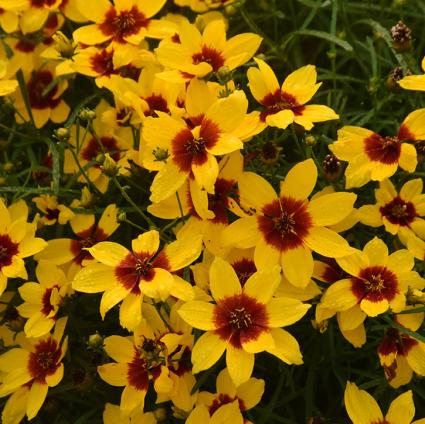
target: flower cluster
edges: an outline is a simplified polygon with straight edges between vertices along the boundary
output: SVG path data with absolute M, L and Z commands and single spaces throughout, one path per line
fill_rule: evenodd
M 108 423 L 247 423 L 266 413 L 263 422 L 273 415 L 275 371 L 280 375 L 279 391 L 286 377 L 306 368 L 309 388 L 313 368 L 309 340 L 328 337 L 356 354 L 365 348 L 385 387 L 412 386 L 392 402 L 385 418 L 373 397 L 350 380 L 369 388 L 376 384 L 365 371 L 349 366 L 338 377 L 339 392 L 333 392 L 354 424 L 410 424 L 414 418 L 414 383 L 425 374 L 425 338 L 422 334 L 425 311 L 425 195 L 423 191 L 425 128 L 425 108 L 412 107 L 405 116 L 395 114 L 392 130 L 376 122 L 351 119 L 325 98 L 327 82 L 313 64 L 273 71 L 274 54 L 257 32 L 234 32 L 232 13 L 246 11 L 239 1 L 190 0 L 0 0 L 0 23 L 4 48 L 0 54 L 0 93 L 5 110 L 0 129 L 8 133 L 0 190 L 0 396 L 3 400 L 2 423 L 13 424 L 57 412 L 67 395 L 83 405 L 81 415 Z M 408 75 L 398 80 L 399 89 L 425 91 L 424 75 Z M 7 151 L 23 149 L 30 171 L 20 173 Z M 308 419 L 317 422 L 310 408 Z

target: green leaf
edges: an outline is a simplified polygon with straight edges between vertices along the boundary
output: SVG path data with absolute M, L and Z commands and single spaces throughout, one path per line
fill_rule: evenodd
M 314 30 L 299 30 L 291 33 L 291 35 L 302 35 L 311 36 L 325 40 L 335 44 L 347 51 L 351 52 L 353 51 L 353 47 L 346 41 L 334 35 L 330 34 L 326 32 Z

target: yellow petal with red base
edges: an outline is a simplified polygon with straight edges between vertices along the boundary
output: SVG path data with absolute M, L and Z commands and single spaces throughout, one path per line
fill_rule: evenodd
M 270 126 L 276 127 L 282 129 L 286 129 L 290 124 L 294 122 L 295 115 L 294 114 L 292 110 L 281 110 L 279 112 L 267 115 L 266 118 L 266 123 Z
M 26 413 L 29 420 L 33 419 L 37 415 L 45 400 L 47 396 L 48 388 L 47 384 L 43 383 L 40 383 L 35 380 L 32 384 L 30 389 L 29 394 L 27 401 Z
M 141 234 L 135 239 L 132 242 L 132 249 L 134 253 L 140 254 L 147 253 L 152 256 L 158 251 L 159 245 L 159 234 L 157 230 L 152 230 L 145 233 Z
M 242 340 L 242 347 L 244 351 L 252 354 L 270 350 L 271 349 L 275 348 L 275 343 L 270 331 L 264 331 L 254 339 Z M 235 349 L 238 350 L 240 349 Z
M 255 356 L 253 353 L 249 353 L 242 349 L 235 348 L 228 345 L 226 353 L 226 362 L 227 368 L 232 379 L 235 385 L 238 386 L 248 381 L 251 376 L 254 366 Z
M 224 352 L 226 348 L 227 342 L 222 339 L 217 335 L 211 332 L 207 332 L 200 337 L 197 341 L 192 351 L 192 361 L 193 367 L 192 372 L 195 374 L 199 372 L 209 368 L 217 362 L 220 358 Z
M 275 348 L 267 350 L 269 353 L 277 357 L 284 362 L 288 364 L 294 364 L 299 365 L 303 363 L 302 356 L 299 345 L 297 341 L 291 334 L 286 331 L 282 329 L 278 328 L 279 329 L 272 329 L 271 334 L 275 342 Z
M 295 199 L 304 200 L 311 194 L 316 184 L 318 174 L 316 165 L 312 159 L 308 159 L 297 164 L 290 169 L 285 179 L 280 185 L 281 195 L 291 197 Z
M 332 309 L 340 311 L 346 310 L 356 305 L 358 301 L 358 299 L 352 291 L 352 281 L 349 279 L 343 279 L 332 284 L 326 291 L 322 299 L 323 305 L 326 308 Z
M 316 83 L 317 78 L 317 74 L 315 66 L 311 65 L 307 65 L 298 69 L 290 74 L 284 81 L 282 85 L 282 91 L 290 94 L 295 97 L 296 101 L 300 104 L 303 104 L 309 101 L 320 87 L 322 83 Z

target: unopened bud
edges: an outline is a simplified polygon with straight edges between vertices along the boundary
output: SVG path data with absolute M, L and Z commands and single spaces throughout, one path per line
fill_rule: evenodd
M 169 154 L 168 149 L 164 149 L 157 147 L 152 152 L 152 153 L 154 156 L 156 161 L 161 161 L 166 162 L 169 156 Z
M 93 349 L 97 349 L 101 347 L 103 344 L 104 339 L 103 338 L 100 334 L 96 333 L 90 335 L 87 343 L 88 346 Z
M 221 85 L 225 85 L 229 83 L 232 79 L 232 73 L 229 67 L 227 66 L 221 66 L 216 73 L 217 78 L 220 84 Z
M 159 422 L 165 421 L 167 418 L 167 412 L 165 408 L 160 407 L 160 408 L 155 409 L 153 412 L 155 419 Z
M 55 130 L 54 133 L 55 138 L 56 138 L 60 141 L 67 141 L 70 137 L 70 132 L 68 128 L 62 127 Z
M 310 134 L 306 135 L 304 140 L 305 140 L 306 145 L 310 146 L 314 146 L 315 145 L 317 140 L 316 139 L 314 135 Z
M 101 168 L 104 174 L 111 177 L 116 175 L 118 172 L 118 167 L 116 161 L 111 157 L 109 153 L 104 154 L 104 159 Z
M 326 178 L 329 182 L 334 182 L 338 180 L 341 174 L 341 163 L 338 158 L 334 155 L 332 154 L 328 154 L 324 159 L 322 163 L 323 170 Z
M 94 120 L 96 117 L 96 113 L 92 110 L 88 108 L 82 108 L 78 115 L 80 119 L 81 119 L 88 122 Z
M 411 49 L 412 32 L 410 28 L 403 23 L 405 22 L 399 21 L 396 25 L 392 27 L 390 32 L 393 42 L 393 46 L 396 51 L 400 52 L 404 52 Z
M 404 71 L 402 67 L 397 67 L 392 70 L 387 79 L 387 86 L 389 90 L 399 90 L 401 89 L 398 83 L 398 81 L 399 81 L 406 76 L 411 75 L 411 74 L 410 70 Z
M 68 39 L 61 31 L 57 31 L 52 37 L 55 43 L 55 48 L 62 58 L 66 58 L 68 59 L 73 57 L 75 53 L 76 43 L 72 40 Z

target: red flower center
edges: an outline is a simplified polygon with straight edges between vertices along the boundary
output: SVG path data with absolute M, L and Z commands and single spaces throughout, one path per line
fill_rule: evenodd
M 225 59 L 222 53 L 218 50 L 212 47 L 204 45 L 202 48 L 201 52 L 196 53 L 192 55 L 192 60 L 195 65 L 199 64 L 203 62 L 210 64 L 214 72 L 216 72 L 225 64 Z
M 118 15 L 114 7 L 107 12 L 103 23 L 98 26 L 105 35 L 113 37 L 114 41 L 121 43 L 126 43 L 125 38 L 140 33 L 141 28 L 149 26 L 149 21 L 141 11 L 135 5 L 129 10 L 121 11 Z
M 98 53 L 94 54 L 90 59 L 91 68 L 95 72 L 100 76 L 109 76 L 113 74 L 118 74 L 118 70 L 114 70 L 113 57 L 113 51 L 104 49 Z
M 30 353 L 28 367 L 28 371 L 33 378 L 41 382 L 45 382 L 45 377 L 54 374 L 58 367 L 58 363 L 61 355 L 61 348 L 53 338 L 47 338 L 49 339 L 39 341 L 35 346 L 35 351 Z
M 11 264 L 14 256 L 18 254 L 19 250 L 18 249 L 18 244 L 13 242 L 7 233 L 0 236 L 0 270 L 5 266 L 7 266 Z
M 28 92 L 30 103 L 32 108 L 37 109 L 55 108 L 60 102 L 60 98 L 56 99 L 54 97 L 57 92 L 57 85 L 48 90 L 49 86 L 53 80 L 53 75 L 48 71 L 37 71 L 33 72 L 31 77 L 27 85 Z
M 74 262 L 81 265 L 84 260 L 92 260 L 93 258 L 89 251 L 83 249 L 89 248 L 99 242 L 106 240 L 108 236 L 101 228 L 97 227 L 90 227 L 89 229 L 80 232 L 76 234 L 81 240 L 71 240 L 71 250 L 74 255 Z
M 268 330 L 268 321 L 267 312 L 264 304 L 260 303 L 255 299 L 242 293 L 243 294 L 236 295 L 222 299 L 216 306 L 214 310 L 214 322 L 216 326 L 215 332 L 224 340 L 228 341 L 236 348 L 242 348 L 242 343 L 257 339 L 261 333 Z
M 307 236 L 312 225 L 312 220 L 307 210 L 307 206 L 306 202 L 289 197 L 284 196 L 279 199 L 272 202 L 264 206 L 262 210 L 264 216 L 258 216 L 257 219 L 259 229 L 262 233 L 266 242 L 281 251 L 285 251 L 299 247 L 303 244 L 303 239 Z
M 257 271 L 254 261 L 246 258 L 243 258 L 239 260 L 232 263 L 232 267 L 233 267 L 237 275 L 242 286 L 243 287 L 248 279 Z
M 365 151 L 369 158 L 373 161 L 377 161 L 388 165 L 398 163 L 400 157 L 401 149 L 401 140 L 397 137 L 382 137 L 378 134 L 374 134 L 364 140 L 364 145 Z
M 50 7 L 54 5 L 55 1 L 56 0 L 31 0 L 31 5 L 32 7 L 41 8 L 45 6 Z
M 53 291 L 53 288 L 58 288 L 58 286 L 54 286 L 54 287 L 46 289 L 42 296 L 41 305 L 42 307 L 41 312 L 46 316 L 48 316 L 53 310 L 54 309 L 52 305 L 50 300 L 52 291 Z
M 139 352 L 135 350 L 134 356 L 132 362 L 128 363 L 127 377 L 129 385 L 140 391 L 147 391 L 149 386 L 149 377 L 145 359 L 141 357 Z
M 212 147 L 217 143 L 220 132 L 219 127 L 213 122 L 207 119 L 203 119 L 199 129 L 199 136 L 195 136 L 190 129 L 186 128 L 179 132 L 172 141 L 172 146 L 173 160 L 180 169 L 184 172 L 189 172 L 191 169 L 192 163 L 199 166 L 207 162 L 207 149 Z
M 120 158 L 120 154 L 117 140 L 113 137 L 107 137 L 105 136 L 98 139 L 92 138 L 88 141 L 87 145 L 82 149 L 81 153 L 81 157 L 88 162 L 94 160 L 101 153 L 109 153 L 111 157 L 117 162 Z
M 265 121 L 267 116 L 275 114 L 283 110 L 292 110 L 295 115 L 301 115 L 305 107 L 299 104 L 295 97 L 290 94 L 285 92 L 278 88 L 274 93 L 269 93 L 259 102 L 267 109 L 261 113 L 260 117 L 262 121 Z
M 414 219 L 417 215 L 414 205 L 410 202 L 404 202 L 400 197 L 396 197 L 390 202 L 386 204 L 380 208 L 380 212 L 382 216 L 387 218 L 391 223 L 400 225 L 401 226 L 408 226 Z
M 156 117 L 158 116 L 156 112 L 158 111 L 166 113 L 169 113 L 169 110 L 168 105 L 166 99 L 161 95 L 157 95 L 153 94 L 150 96 L 143 99 L 148 103 L 149 107 L 148 111 L 144 112 L 145 116 L 151 116 Z
M 372 302 L 378 302 L 384 299 L 391 301 L 398 292 L 398 283 L 396 275 L 392 271 L 385 267 L 381 266 L 371 266 L 361 270 L 357 278 L 352 278 L 352 291 L 359 300 L 366 299 Z

